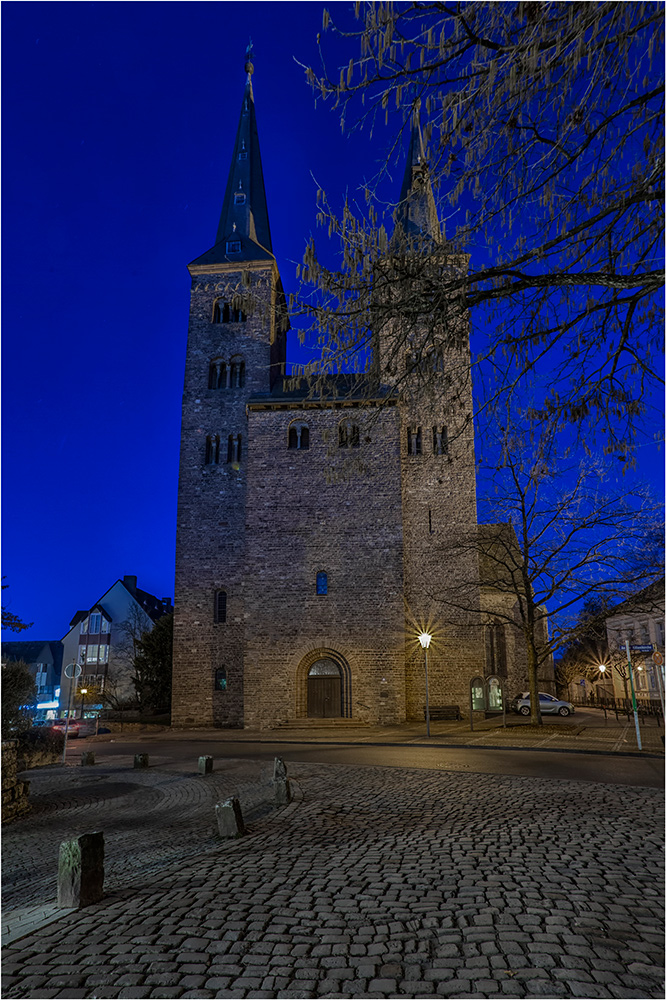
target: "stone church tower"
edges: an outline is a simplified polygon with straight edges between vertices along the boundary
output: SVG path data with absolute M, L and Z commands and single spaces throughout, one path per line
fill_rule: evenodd
M 192 289 L 183 407 L 178 518 L 172 723 L 176 726 L 244 726 L 258 729 L 309 718 L 338 718 L 379 725 L 423 718 L 424 690 L 423 655 L 415 634 L 427 624 L 434 631 L 429 660 L 431 705 L 468 704 L 470 679 L 484 673 L 485 653 L 479 612 L 479 559 L 473 548 L 455 550 L 451 542 L 476 532 L 475 472 L 467 331 L 434 362 L 430 394 L 395 394 L 396 379 L 415 377 L 419 366 L 403 355 L 390 371 L 391 330 L 374 343 L 375 398 L 368 398 L 367 377 L 330 376 L 330 392 L 315 398 L 283 379 L 288 323 L 284 296 L 271 241 L 252 90 L 252 64 L 248 61 L 243 103 L 215 245 L 189 265 Z M 409 240 L 429 240 L 445 267 L 466 268 L 466 259 L 446 256 L 427 170 L 420 127 L 414 122 L 395 230 Z M 453 588 L 471 595 L 464 612 L 442 607 L 443 596 Z M 455 408 L 447 397 L 455 390 Z

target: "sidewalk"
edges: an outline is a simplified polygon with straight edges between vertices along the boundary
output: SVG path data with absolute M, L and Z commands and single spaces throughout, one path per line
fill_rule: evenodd
M 94 738 L 98 740 L 117 739 L 119 735 L 144 739 L 169 737 L 186 739 L 195 732 L 213 734 L 216 741 L 263 743 L 327 743 L 383 745 L 436 745 L 444 747 L 467 747 L 495 749 L 530 749 L 534 751 L 636 754 L 664 756 L 664 728 L 652 717 L 640 726 L 642 750 L 638 750 L 634 721 L 621 717 L 618 723 L 611 712 L 606 720 L 602 710 L 587 709 L 568 718 L 545 717 L 543 727 L 532 727 L 529 722 L 513 714 L 507 716 L 505 729 L 501 717 L 474 723 L 474 731 L 470 731 L 469 721 L 457 722 L 432 721 L 430 726 L 431 736 L 427 737 L 425 722 L 411 722 L 393 726 L 366 726 L 348 723 L 344 720 L 304 720 L 302 725 L 296 722 L 271 730 L 226 729 L 204 730 L 164 730 L 152 734 L 148 725 L 141 732 L 115 733 Z

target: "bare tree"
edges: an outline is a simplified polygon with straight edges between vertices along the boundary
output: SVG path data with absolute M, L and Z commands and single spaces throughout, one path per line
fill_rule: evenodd
M 326 64 L 326 43 L 321 44 L 321 66 L 306 70 L 315 94 L 337 106 L 343 127 L 393 122 L 392 142 L 376 176 L 359 181 L 359 200 L 349 197 L 340 212 L 319 192 L 319 222 L 339 241 L 340 263 L 326 265 L 313 239 L 308 246 L 301 274 L 306 286 L 299 303 L 323 343 L 322 371 L 362 366 L 372 348 L 371 339 L 387 320 L 402 316 L 404 351 L 414 327 L 435 329 L 427 351 L 458 335 L 467 309 L 482 340 L 478 353 L 488 364 L 483 377 L 497 374 L 496 395 L 517 383 L 526 372 L 549 373 L 530 416 L 536 421 L 555 415 L 579 428 L 586 443 L 595 425 L 604 430 L 606 450 L 626 459 L 660 370 L 663 267 L 663 7 L 656 3 L 490 3 L 476 0 L 465 3 L 356 3 L 356 24 L 336 26 L 327 10 L 323 22 L 339 65 L 330 73 Z M 421 179 L 433 189 L 449 231 L 441 246 L 390 242 L 397 200 L 381 186 L 394 167 L 415 114 L 420 112 L 428 149 Z M 442 248 L 453 261 L 470 251 L 469 267 L 441 265 Z M 392 276 L 382 265 L 388 254 L 397 261 Z
M 479 555 L 481 583 L 496 597 L 490 609 L 495 620 L 516 629 L 522 635 L 527 657 L 532 723 L 541 724 L 538 696 L 538 670 L 553 654 L 585 634 L 586 623 L 578 612 L 585 599 L 602 597 L 608 604 L 640 589 L 659 575 L 662 567 L 635 560 L 644 537 L 663 519 L 661 509 L 646 489 L 614 484 L 601 462 L 582 461 L 576 464 L 559 459 L 556 449 L 557 438 L 544 430 L 538 438 L 516 429 L 507 411 L 504 428 L 498 432 L 500 461 L 485 473 L 485 495 L 480 502 L 483 523 L 466 538 L 449 544 L 449 551 L 473 548 Z M 459 589 L 438 595 L 443 608 L 473 608 L 474 595 Z

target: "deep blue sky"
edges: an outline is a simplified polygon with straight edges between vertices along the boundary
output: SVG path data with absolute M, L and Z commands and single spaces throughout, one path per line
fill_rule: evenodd
M 254 40 L 254 90 L 273 241 L 287 291 L 295 289 L 295 266 L 315 225 L 315 177 L 335 201 L 373 174 L 385 148 L 380 138 L 357 132 L 342 138 L 336 116 L 327 105 L 317 108 L 297 62 L 316 63 L 322 3 L 278 3 L 36 3 L 6 2 L 3 6 L 3 572 L 10 587 L 2 597 L 12 611 L 35 625 L 29 631 L 4 638 L 60 639 L 77 609 L 90 607 L 120 576 L 136 573 L 140 586 L 160 597 L 173 595 L 175 522 L 181 398 L 189 299 L 188 263 L 214 243 L 244 86 L 245 45 Z M 328 34 L 325 52 L 335 66 L 335 42 Z M 654 448 L 649 455 L 658 479 L 662 460 Z M 332 3 L 335 19 L 345 16 L 348 4 Z
M 294 271 L 315 222 L 315 177 L 334 192 L 362 180 L 359 162 L 371 155 L 368 138 L 341 139 L 334 114 L 316 107 L 296 57 L 306 63 L 316 59 L 321 3 L 11 3 L 3 4 L 3 432 L 3 572 L 10 587 L 2 595 L 9 608 L 35 627 L 12 638 L 61 638 L 77 608 L 88 608 L 119 576 L 136 573 L 140 586 L 160 597 L 173 594 L 175 521 L 180 413 L 189 299 L 187 263 L 213 245 L 243 96 L 245 48 L 251 35 L 255 48 L 254 88 L 274 247 L 287 288 L 295 289 Z

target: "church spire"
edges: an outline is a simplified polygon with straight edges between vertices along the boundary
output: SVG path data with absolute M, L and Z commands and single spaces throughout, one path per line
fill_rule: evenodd
M 198 265 L 231 261 L 253 261 L 273 257 L 272 245 L 253 94 L 252 77 L 254 70 L 252 59 L 252 41 L 246 49 L 245 73 L 246 80 L 237 133 L 214 247 L 192 263 Z
M 442 235 L 426 158 L 417 105 L 414 112 L 406 165 L 398 206 L 395 213 L 396 226 L 400 225 L 405 235 L 409 238 L 427 236 L 436 241 L 441 243 Z

